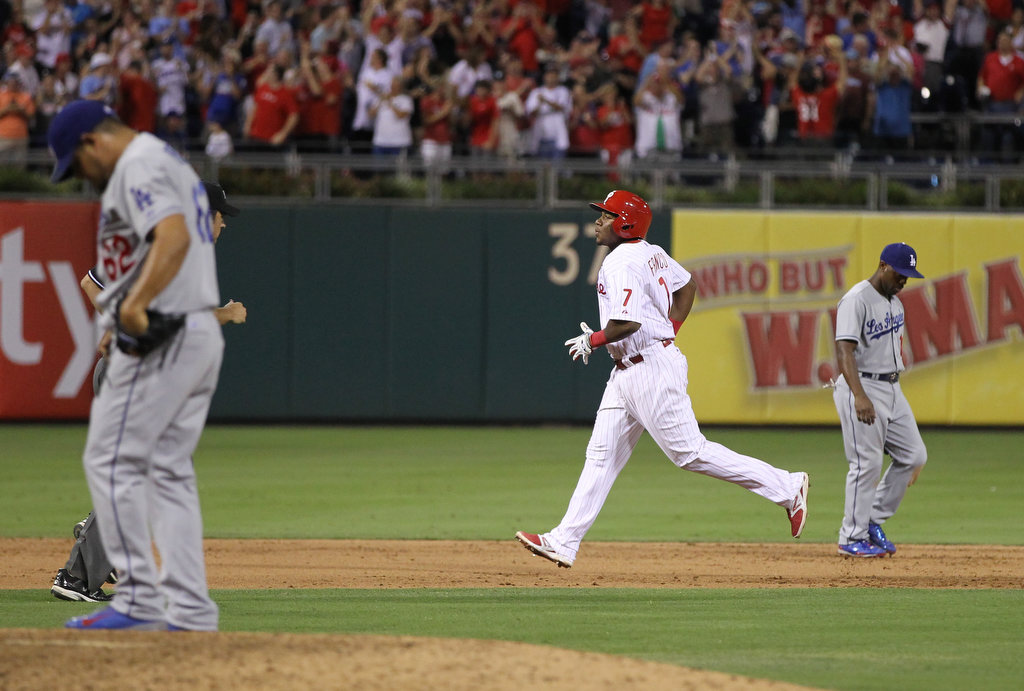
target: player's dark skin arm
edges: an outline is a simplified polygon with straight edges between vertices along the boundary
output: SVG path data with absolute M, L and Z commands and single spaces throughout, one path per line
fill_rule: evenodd
M 611 319 L 607 324 L 603 330 L 608 343 L 612 343 L 623 339 L 636 332 L 641 327 L 641 323 L 629 321 Z
M 693 306 L 696 294 L 696 285 L 692 278 L 687 284 L 673 293 L 672 302 L 669 313 L 669 317 L 672 321 L 683 323 L 688 316 Z
M 875 410 L 873 404 L 865 392 L 861 383 L 854 353 L 857 344 L 853 341 L 845 340 L 836 341 L 838 367 L 854 396 L 854 402 L 857 419 L 865 424 L 872 425 L 875 419 Z
M 130 289 L 121 306 L 120 317 L 123 328 L 132 335 L 139 335 L 145 332 L 148 327 L 149 321 L 145 311 L 153 299 L 164 290 L 177 274 L 187 254 L 190 242 L 190 238 L 183 214 L 176 214 L 159 221 L 151 233 L 153 240 L 138 279 Z

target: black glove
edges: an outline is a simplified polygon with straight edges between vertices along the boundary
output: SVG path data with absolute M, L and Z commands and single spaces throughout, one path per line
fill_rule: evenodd
M 180 314 L 164 314 L 154 310 L 146 310 L 148 321 L 148 328 L 144 333 L 137 336 L 126 332 L 120 322 L 120 302 L 115 309 L 116 333 L 116 342 L 118 349 L 127 354 L 142 357 L 151 352 L 172 338 L 182 327 L 185 321 L 185 316 Z

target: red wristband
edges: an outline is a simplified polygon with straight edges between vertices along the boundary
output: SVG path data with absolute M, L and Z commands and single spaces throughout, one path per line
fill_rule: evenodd
M 683 322 L 672 319 L 669 319 L 672 323 L 675 335 L 676 334 L 677 334 L 681 327 Z
M 590 338 L 590 344 L 592 348 L 596 348 L 607 344 L 607 338 L 605 334 L 604 330 L 591 333 Z

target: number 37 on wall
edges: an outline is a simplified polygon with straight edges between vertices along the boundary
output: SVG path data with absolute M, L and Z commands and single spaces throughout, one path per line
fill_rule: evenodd
M 553 223 L 549 225 L 548 235 L 556 240 L 551 249 L 551 256 L 556 263 L 548 268 L 548 277 L 551 283 L 560 286 L 566 286 L 572 284 L 579 278 L 581 265 L 579 254 L 572 244 L 579 236 L 580 229 L 577 223 Z M 597 246 L 586 279 L 589 285 L 595 285 L 602 261 L 608 252 L 608 248 L 603 246 Z M 596 238 L 596 227 L 593 223 L 584 225 L 583 232 L 586 238 Z

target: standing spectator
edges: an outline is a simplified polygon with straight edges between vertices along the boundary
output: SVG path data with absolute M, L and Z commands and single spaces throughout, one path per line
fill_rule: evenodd
M 366 53 L 371 54 L 377 50 L 383 50 L 387 55 L 387 66 L 393 75 L 400 75 L 403 67 L 403 45 L 401 39 L 395 36 L 391 23 L 382 23 L 376 33 L 367 34 L 364 38 Z
M 647 47 L 641 41 L 637 17 L 631 14 L 625 18 L 621 26 L 621 32 L 612 36 L 608 43 L 607 52 L 609 58 L 620 62 L 622 68 L 635 76 L 639 74 L 648 51 Z
M 159 128 L 166 133 L 171 132 L 177 134 L 183 126 L 186 113 L 186 88 L 189 82 L 188 67 L 185 61 L 176 56 L 174 38 L 165 38 L 160 47 L 160 57 L 153 61 L 151 66 L 153 78 L 159 94 L 158 114 L 160 118 Z
M 148 24 L 148 32 L 151 40 L 158 45 L 169 41 L 176 48 L 184 43 L 189 35 L 190 28 L 187 21 L 178 17 L 175 8 L 175 0 L 160 0 L 156 10 L 151 17 Z
M 414 107 L 411 97 L 402 92 L 402 79 L 396 76 L 391 79 L 389 92 L 369 108 L 369 114 L 374 117 L 373 150 L 374 155 L 396 156 L 403 155 L 412 144 L 412 134 L 410 122 Z
M 985 105 L 986 112 L 996 114 L 1010 114 L 1020 112 L 1024 93 L 1024 59 L 1014 52 L 1012 43 L 1013 37 L 1011 29 L 1001 31 L 997 37 L 996 50 L 987 54 L 977 79 L 977 91 L 980 99 Z M 999 150 L 1005 158 L 1012 154 L 1015 147 L 1015 125 L 1009 123 L 988 125 L 983 128 L 983 148 L 990 151 Z
M 734 122 L 736 118 L 734 103 L 734 85 L 730 63 L 730 51 L 720 54 L 710 50 L 697 72 L 695 80 L 699 86 L 700 123 L 700 139 L 702 151 L 708 155 L 731 154 L 734 150 Z
M 847 78 L 846 85 L 837 108 L 835 146 L 841 149 L 863 147 L 871 130 L 874 98 L 874 79 L 869 58 L 856 53 L 851 53 L 852 57 L 847 60 Z
M 309 134 L 325 142 L 329 150 L 336 150 L 341 132 L 342 104 L 345 89 L 342 78 L 334 66 L 338 63 L 333 58 L 329 60 L 320 55 L 315 55 L 309 62 L 308 66 L 304 65 L 303 69 L 311 94 Z
M 638 75 L 638 79 L 640 83 L 644 82 L 656 71 L 660 69 L 664 71 L 667 69 L 674 70 L 676 66 L 674 56 L 675 44 L 671 41 L 667 40 L 655 45 L 653 50 L 645 59 Z
M 914 41 L 927 47 L 924 52 L 925 62 L 924 84 L 928 89 L 933 99 L 938 97 L 942 88 L 944 77 L 944 63 L 949 30 L 941 15 L 941 9 L 937 0 L 925 0 L 923 14 L 914 26 Z M 921 0 L 915 0 L 915 4 L 919 5 Z
M 208 157 L 218 162 L 232 155 L 234 150 L 232 140 L 230 134 L 222 127 L 220 123 L 214 120 L 208 120 L 208 132 L 207 142 L 205 146 L 205 152 Z
M 683 107 L 682 96 L 675 84 L 660 73 L 654 73 L 636 92 L 633 99 L 636 123 L 636 142 L 635 147 L 637 156 L 642 159 L 654 156 L 665 156 L 675 159 L 682 150 L 682 142 L 680 120 Z
M 474 157 L 489 157 L 493 155 L 496 143 L 496 124 L 498 116 L 498 110 L 496 100 L 493 94 L 491 82 L 487 80 L 478 80 L 474 88 L 474 93 L 469 98 L 466 111 L 470 131 L 469 144 L 470 154 Z
M 434 48 L 431 40 L 422 34 L 420 23 L 415 17 L 408 15 L 399 19 L 399 34 L 398 41 L 401 48 L 400 54 L 402 66 L 414 62 L 421 49 L 428 49 L 430 56 L 434 55 Z
M 33 63 L 33 51 L 30 45 L 25 43 L 17 46 L 15 53 L 16 58 L 14 63 L 10 65 L 6 73 L 8 75 L 14 75 L 18 77 L 21 87 L 32 96 L 36 93 L 40 80 L 39 74 Z
M 280 0 L 271 0 L 266 6 L 266 14 L 265 18 L 256 31 L 256 41 L 265 41 L 268 45 L 269 54 L 275 55 L 282 49 L 293 50 L 293 34 L 291 25 L 282 18 L 282 6 Z
M 633 141 L 632 116 L 618 89 L 611 83 L 600 89 L 601 103 L 597 110 L 597 122 L 599 130 L 600 154 L 602 161 L 609 166 L 615 166 L 626 169 L 631 164 Z M 613 172 L 609 177 L 616 182 L 619 176 Z
M 137 15 L 130 11 L 123 15 L 123 23 L 115 28 L 111 35 L 111 45 L 110 52 L 114 59 L 117 70 L 121 71 L 127 69 L 130 63 L 138 58 L 148 42 L 148 36 Z
M 209 82 L 201 87 L 200 94 L 206 105 L 206 120 L 216 122 L 229 133 L 237 131 L 239 108 L 246 85 L 246 79 L 239 74 L 236 54 L 227 52 L 222 55 L 218 68 Z
M 879 60 L 876 70 L 876 101 L 873 131 L 878 149 L 889 151 L 903 151 L 909 146 L 911 132 L 912 68 L 902 60 L 892 61 L 893 46 L 884 46 L 879 49 Z
M 496 153 L 509 161 L 517 159 L 523 152 L 521 125 L 525 111 L 524 104 L 517 91 L 507 88 L 507 77 L 505 81 L 494 82 L 494 87 L 498 112 Z
M 954 45 L 947 71 L 956 79 L 956 86 L 959 92 L 957 101 L 965 102 L 972 108 L 979 108 L 974 86 L 985 56 L 985 42 L 988 29 L 988 10 L 983 0 L 959 0 L 959 6 L 956 0 L 947 0 L 946 11 L 946 20 L 951 26 L 951 35 Z
M 122 121 L 129 127 L 140 132 L 156 133 L 156 116 L 159 99 L 159 93 L 151 78 L 149 64 L 134 60 L 120 76 L 119 83 L 118 113 Z
M 72 68 L 72 62 L 69 54 L 63 53 L 58 56 L 56 63 L 55 75 L 55 88 L 68 100 L 73 100 L 78 92 L 78 88 L 80 81 L 78 76 Z
M 32 128 L 33 138 L 33 145 L 38 143 L 45 146 L 47 133 L 49 125 L 55 115 L 68 101 L 67 95 L 58 89 L 58 85 L 54 73 L 48 73 L 42 79 L 34 100 L 35 106 L 35 113 L 34 124 Z
M 380 48 L 371 53 L 360 72 L 356 89 L 357 102 L 355 115 L 352 125 L 354 139 L 365 141 L 371 140 L 374 127 L 374 116 L 370 114 L 370 108 L 376 105 L 381 97 L 389 91 L 393 76 L 387 65 L 388 59 L 387 53 Z
M 540 158 L 557 159 L 564 158 L 569 145 L 568 120 L 572 107 L 572 97 L 568 89 L 560 84 L 558 68 L 550 66 L 545 70 L 543 85 L 535 89 L 529 94 L 525 107 L 526 112 L 533 120 L 531 136 L 531 151 Z
M 18 76 L 9 72 L 0 83 L 0 166 L 7 165 L 23 168 L 26 164 L 29 141 L 29 127 L 36 110 L 32 95 L 23 87 Z
M 569 122 L 569 129 L 570 149 L 574 154 L 590 157 L 600 154 L 600 131 L 597 123 L 595 97 L 587 93 L 584 83 L 578 81 L 573 87 L 571 92 L 573 101 Z
M 499 32 L 499 38 L 503 40 L 509 52 L 517 56 L 521 62 L 526 73 L 535 75 L 540 69 L 537 53 L 541 43 L 541 36 L 545 31 L 545 27 L 536 6 L 529 2 L 519 2 L 510 16 L 501 25 Z
M 283 82 L 284 70 L 278 65 L 273 65 L 264 71 L 253 97 L 254 104 L 246 119 L 243 129 L 243 135 L 257 143 L 257 146 L 279 148 L 283 146 L 296 128 L 299 118 L 299 110 L 293 95 Z
M 674 33 L 676 18 L 672 8 L 666 0 L 647 0 L 634 7 L 631 12 L 640 22 L 640 40 L 648 50 L 653 50 L 656 45 L 666 41 L 670 41 Z
M 832 143 L 836 128 L 836 111 L 837 105 L 845 90 L 848 75 L 845 54 L 840 51 L 837 56 L 839 64 L 839 75 L 833 84 L 825 86 L 824 69 L 810 60 L 805 60 L 798 70 L 792 73 L 790 79 L 790 99 L 796 111 L 798 126 L 798 136 L 801 143 L 813 146 Z
M 468 50 L 467 57 L 455 64 L 450 71 L 448 80 L 456 88 L 456 95 L 460 101 L 466 101 L 474 91 L 476 83 L 481 80 L 493 80 L 493 73 L 490 65 L 483 60 L 483 50 L 477 45 Z
M 53 69 L 56 65 L 56 57 L 62 53 L 71 54 L 71 31 L 73 26 L 72 13 L 60 0 L 45 0 L 43 7 L 33 18 L 31 22 L 31 27 L 35 33 L 35 41 L 38 52 L 38 62 L 46 68 Z
M 92 55 L 89 63 L 88 74 L 82 79 L 79 91 L 80 98 L 99 101 L 109 105 L 113 104 L 117 91 L 117 86 L 113 74 L 112 59 L 107 53 L 97 52 Z
M 454 65 L 458 61 L 457 47 L 463 41 L 463 33 L 458 16 L 446 4 L 437 4 L 432 13 L 432 21 L 423 34 L 431 40 L 438 59 L 446 66 Z
M 421 154 L 426 166 L 437 166 L 443 170 L 451 159 L 452 151 L 452 136 L 451 119 L 453 108 L 453 102 L 450 95 L 451 87 L 438 76 L 433 79 L 426 94 L 419 100 L 423 127 L 423 134 L 421 144 Z

